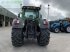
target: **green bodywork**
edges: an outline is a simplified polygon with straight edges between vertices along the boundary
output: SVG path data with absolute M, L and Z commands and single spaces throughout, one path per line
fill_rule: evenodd
M 39 12 L 41 8 L 40 7 L 28 6 L 24 6 L 22 7 L 22 11 L 18 16 L 22 19 L 23 19 L 24 22 L 26 19 L 31 19 L 37 23 L 35 24 L 39 24 L 41 18 L 41 14 Z

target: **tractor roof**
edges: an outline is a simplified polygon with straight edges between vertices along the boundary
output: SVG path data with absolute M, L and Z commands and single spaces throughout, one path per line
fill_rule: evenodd
M 41 7 L 29 6 L 23 6 L 22 9 L 27 9 L 36 10 L 40 10 L 41 8 Z

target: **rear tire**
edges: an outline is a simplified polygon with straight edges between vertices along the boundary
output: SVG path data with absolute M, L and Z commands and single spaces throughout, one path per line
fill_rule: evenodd
M 70 25 L 66 27 L 66 32 L 69 33 L 70 33 Z
M 12 36 L 11 37 L 12 41 L 12 45 L 16 47 L 19 47 L 23 45 L 23 38 L 22 33 L 22 29 L 18 28 L 14 29 L 12 29 Z
M 49 44 L 50 34 L 48 30 L 46 29 L 41 29 L 41 34 L 38 36 L 37 41 L 40 46 L 45 46 Z

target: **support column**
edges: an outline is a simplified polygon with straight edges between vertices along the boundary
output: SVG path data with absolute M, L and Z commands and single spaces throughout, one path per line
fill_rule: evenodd
M 3 27 L 5 27 L 5 16 L 4 16 Z
M 10 23 L 10 17 L 9 20 L 8 25 L 11 26 Z

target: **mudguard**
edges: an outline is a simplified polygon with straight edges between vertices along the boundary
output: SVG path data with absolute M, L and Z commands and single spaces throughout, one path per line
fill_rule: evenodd
M 65 28 L 70 25 L 70 23 L 68 22 L 64 22 L 63 25 Z
M 49 29 L 49 24 L 48 26 L 47 20 L 44 25 L 44 20 L 42 18 L 39 23 L 39 27 L 45 29 L 45 28 Z
M 23 19 L 15 18 L 12 23 L 12 28 L 23 28 L 24 24 L 22 20 Z

